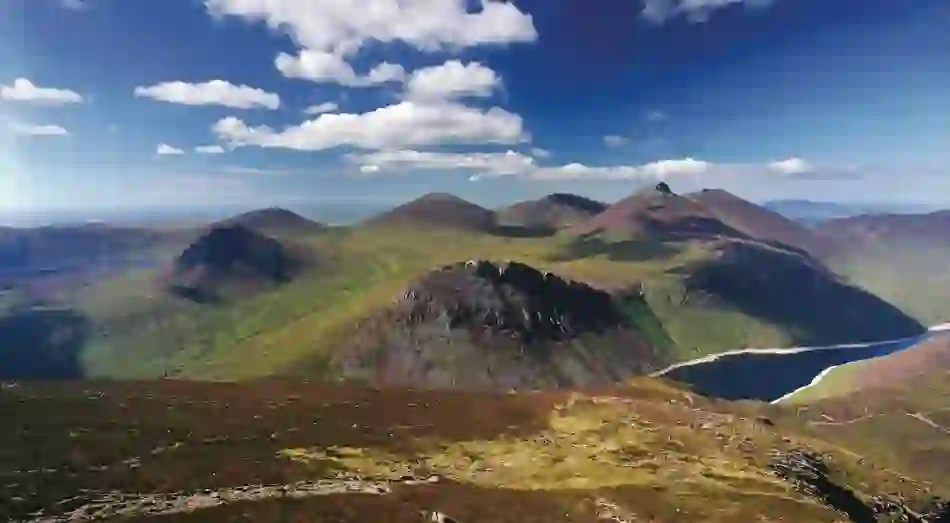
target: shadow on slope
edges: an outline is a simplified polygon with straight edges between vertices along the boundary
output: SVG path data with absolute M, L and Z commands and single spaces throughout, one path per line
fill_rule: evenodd
M 770 248 L 759 244 L 739 242 L 729 242 L 719 246 L 715 259 L 687 268 L 686 282 L 688 291 L 705 293 L 734 306 L 751 316 L 779 325 L 787 326 L 796 343 L 802 345 L 821 345 L 892 340 L 922 333 L 926 330 L 921 324 L 894 306 L 860 288 L 844 282 L 817 261 L 788 251 Z
M 183 298 L 200 303 L 214 302 L 236 296 L 245 295 L 277 285 L 286 284 L 302 270 L 305 264 L 303 252 L 297 252 L 275 239 L 261 234 L 239 225 L 217 226 L 190 246 L 179 256 L 167 278 L 166 286 L 174 293 Z
M 84 372 L 80 359 L 82 351 L 91 334 L 91 325 L 85 317 L 69 309 L 37 309 L 18 310 L 0 319 L 0 379 L 74 379 L 84 377 Z

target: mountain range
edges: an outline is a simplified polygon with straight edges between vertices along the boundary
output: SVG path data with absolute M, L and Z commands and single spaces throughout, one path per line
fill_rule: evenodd
M 92 511 L 105 518 L 187 521 L 272 520 L 277 513 L 307 521 L 419 521 L 661 521 L 942 522 L 950 518 L 950 487 L 942 465 L 950 456 L 941 404 L 950 396 L 946 339 L 937 337 L 889 356 L 846 365 L 788 406 L 707 398 L 667 379 L 646 377 L 659 369 L 739 348 L 870 342 L 922 336 L 938 314 L 947 285 L 930 278 L 927 296 L 887 293 L 881 274 L 900 286 L 939 271 L 946 252 L 944 215 L 861 215 L 807 225 L 717 189 L 680 195 L 664 183 L 609 204 L 562 193 L 492 211 L 449 194 L 430 194 L 350 226 L 327 226 L 277 207 L 199 225 L 162 230 L 94 226 L 2 230 L 4 288 L 0 297 L 0 404 L 9 428 L 0 435 L 0 486 L 14 503 L 0 506 L 0 516 L 16 521 L 85 521 Z M 31 453 L 37 437 L 48 451 Z

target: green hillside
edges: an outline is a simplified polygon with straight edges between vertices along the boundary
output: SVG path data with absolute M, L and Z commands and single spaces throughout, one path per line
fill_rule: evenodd
M 396 297 L 410 282 L 436 267 L 470 259 L 518 260 L 562 276 L 613 289 L 622 289 L 643 281 L 645 295 L 660 324 L 644 327 L 657 344 L 672 351 L 676 360 L 743 346 L 775 346 L 790 341 L 781 328 L 736 312 L 723 305 L 686 298 L 680 276 L 670 270 L 706 255 L 702 244 L 672 245 L 651 256 L 617 256 L 608 249 L 577 254 L 572 236 L 543 238 L 507 238 L 478 233 L 431 229 L 429 228 L 337 228 L 295 239 L 333 262 L 313 268 L 291 283 L 276 290 L 213 306 L 188 303 L 161 292 L 154 284 L 155 271 L 136 272 L 83 289 L 73 297 L 79 311 L 99 327 L 82 358 L 89 376 L 150 377 L 168 373 L 195 378 L 230 379 L 293 372 L 300 361 L 308 361 L 340 344 L 338 334 Z

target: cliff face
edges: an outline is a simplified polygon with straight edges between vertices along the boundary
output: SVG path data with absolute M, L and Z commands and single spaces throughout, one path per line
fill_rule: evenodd
M 345 375 L 385 384 L 393 383 L 474 388 L 520 388 L 581 386 L 612 383 L 631 375 L 644 373 L 658 366 L 663 360 L 631 326 L 629 313 L 647 314 L 649 309 L 638 295 L 623 299 L 581 283 L 569 281 L 518 262 L 500 263 L 472 260 L 435 270 L 411 284 L 389 309 L 362 322 L 350 347 L 335 361 Z

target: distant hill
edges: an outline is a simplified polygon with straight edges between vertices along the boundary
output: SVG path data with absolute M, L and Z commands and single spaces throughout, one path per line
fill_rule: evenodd
M 849 203 L 822 201 L 816 201 L 804 199 L 783 199 L 781 200 L 773 200 L 762 203 L 763 207 L 806 225 L 814 225 L 827 220 L 856 216 L 866 214 L 897 213 L 926 213 L 933 209 L 927 205 L 904 204 L 885 204 Z
M 243 295 L 289 282 L 295 276 L 304 268 L 305 260 L 302 251 L 286 246 L 276 239 L 266 236 L 240 225 L 218 225 L 194 242 L 176 259 L 170 273 L 164 277 L 164 285 L 180 296 L 197 302 L 208 302 Z
M 490 231 L 494 224 L 494 212 L 450 194 L 444 193 L 429 193 L 417 199 L 371 218 L 364 223 L 376 226 L 403 226 L 412 225 L 443 228 L 450 228 L 477 231 Z
M 215 225 L 236 225 L 259 231 L 267 231 L 297 233 L 303 233 L 319 231 L 325 227 L 324 225 L 306 218 L 289 210 L 277 207 L 273 207 L 248 212 L 220 221 Z
M 816 230 L 851 248 L 865 248 L 884 245 L 950 245 L 950 209 L 924 214 L 867 214 L 824 221 L 816 226 Z
M 572 229 L 583 234 L 604 233 L 612 237 L 631 239 L 647 239 L 667 241 L 695 239 L 713 239 L 719 237 L 745 238 L 746 235 L 722 222 L 716 214 L 703 205 L 689 198 L 669 191 L 665 184 L 656 188 L 643 190 L 610 206 L 600 213 Z
M 496 211 L 498 224 L 504 226 L 515 226 L 538 229 L 559 229 L 578 224 L 604 211 L 608 206 L 603 203 L 580 196 L 563 193 L 555 193 L 540 199 L 520 202 Z
M 472 261 L 450 265 L 425 275 L 410 285 L 391 307 L 364 320 L 352 334 L 351 348 L 337 353 L 334 365 L 346 376 L 382 384 L 406 384 L 443 387 L 510 389 L 515 388 L 555 388 L 610 384 L 660 366 L 665 357 L 654 350 L 648 339 L 633 326 L 638 322 L 658 323 L 641 296 L 616 297 L 582 283 L 570 281 L 517 262 Z
M 768 243 L 785 246 L 801 250 L 819 258 L 829 254 L 834 247 L 828 239 L 805 226 L 768 209 L 738 197 L 722 189 L 706 189 L 686 196 L 708 209 L 723 222 L 751 238 Z
M 32 228 L 4 228 L 0 233 L 0 274 L 16 273 L 21 274 L 44 270 L 63 270 L 89 264 L 119 264 L 173 237 L 171 233 L 147 229 L 114 227 L 99 223 L 79 226 L 55 226 Z

